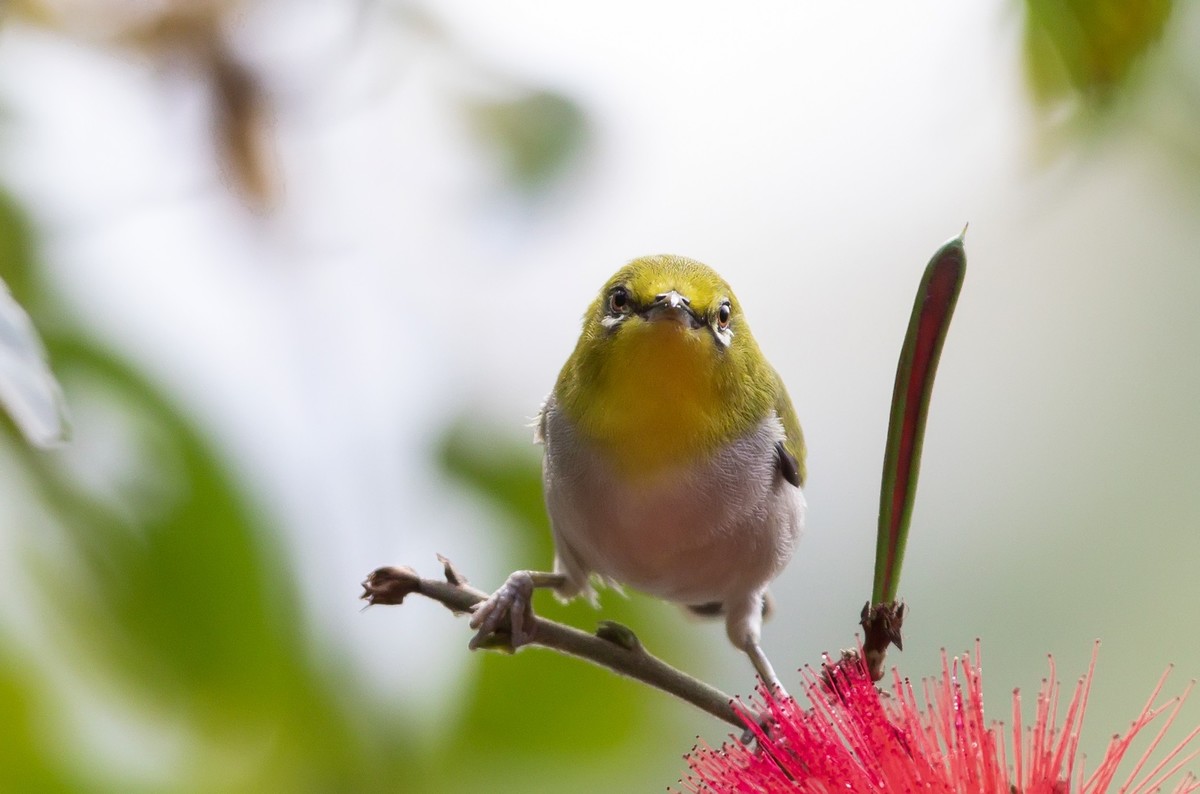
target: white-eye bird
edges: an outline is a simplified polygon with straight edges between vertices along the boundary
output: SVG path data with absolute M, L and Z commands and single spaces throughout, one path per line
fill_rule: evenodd
M 536 587 L 552 587 L 559 597 L 593 596 L 592 579 L 621 584 L 687 607 L 700 615 L 723 615 L 730 642 L 747 653 L 764 683 L 780 685 L 759 643 L 768 585 L 790 560 L 804 525 L 805 446 L 799 423 L 783 383 L 754 340 L 739 303 L 727 283 L 707 265 L 683 257 L 662 255 L 635 259 L 612 276 L 584 314 L 582 334 L 538 417 L 536 437 L 544 446 L 543 486 L 556 548 L 554 573 L 518 572 L 472 613 L 471 626 L 479 630 L 470 644 L 476 648 L 509 618 L 513 648 L 533 640 L 532 590 Z

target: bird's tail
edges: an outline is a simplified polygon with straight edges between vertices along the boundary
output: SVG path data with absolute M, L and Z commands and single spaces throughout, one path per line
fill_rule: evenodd
M 725 616 L 725 607 L 722 601 L 715 601 L 692 605 L 685 605 L 684 609 L 693 616 L 704 619 L 710 619 Z M 775 609 L 774 599 L 769 591 L 763 594 L 762 616 L 765 621 L 771 617 Z

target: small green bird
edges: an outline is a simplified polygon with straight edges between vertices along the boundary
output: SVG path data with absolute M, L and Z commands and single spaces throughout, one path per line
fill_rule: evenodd
M 683 257 L 664 255 L 635 259 L 610 278 L 584 315 L 582 335 L 539 414 L 536 437 L 544 446 L 543 474 L 545 497 L 556 546 L 554 573 L 518 572 L 472 613 L 473 649 L 509 619 L 513 648 L 533 640 L 532 590 L 549 586 L 564 600 L 583 594 L 594 599 L 593 576 L 608 584 L 622 584 L 684 606 L 701 615 L 723 615 L 730 642 L 748 654 L 763 682 L 780 685 L 759 643 L 769 584 L 789 562 L 804 525 L 805 446 L 800 426 L 783 383 L 754 340 L 739 303 L 727 283 L 707 265 Z

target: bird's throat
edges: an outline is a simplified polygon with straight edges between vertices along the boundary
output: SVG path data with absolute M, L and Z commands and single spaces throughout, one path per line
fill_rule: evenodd
M 629 477 L 647 477 L 708 456 L 737 430 L 720 385 L 719 355 L 705 329 L 691 330 L 670 321 L 661 321 L 624 329 L 619 338 L 613 340 L 604 365 L 583 376 L 591 379 L 589 386 L 568 398 L 566 407 L 586 436 L 608 451 L 615 469 Z

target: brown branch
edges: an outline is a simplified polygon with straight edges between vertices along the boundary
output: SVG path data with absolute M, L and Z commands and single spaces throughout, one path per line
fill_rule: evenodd
M 705 683 L 675 668 L 646 651 L 634 633 L 620 624 L 604 621 L 594 635 L 557 622 L 534 616 L 536 626 L 534 644 L 583 659 L 671 694 L 740 729 L 745 727 L 729 696 Z M 383 567 L 371 572 L 363 583 L 364 592 L 360 597 L 371 605 L 401 604 L 407 595 L 418 594 L 439 602 L 456 614 L 468 613 L 489 595 L 468 585 L 465 578 L 444 558 L 439 558 L 445 567 L 445 580 L 421 578 L 412 568 Z M 508 647 L 501 641 L 492 647 Z

